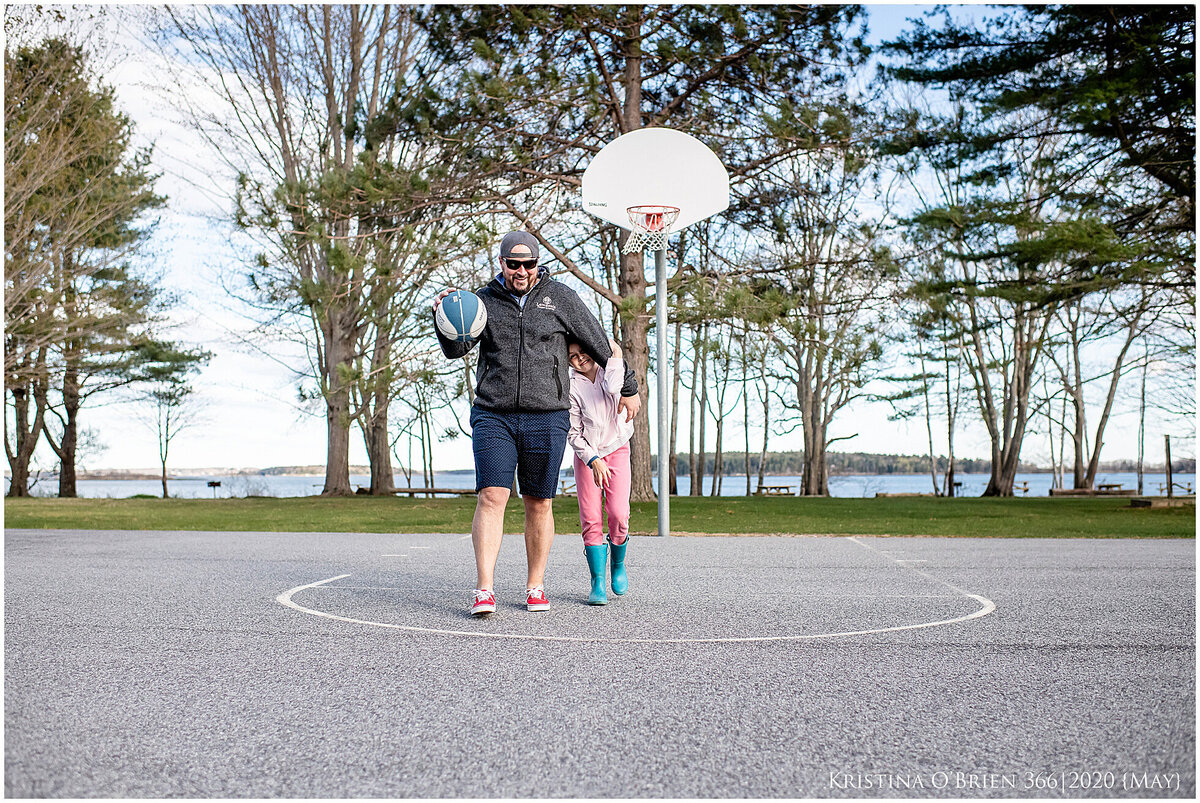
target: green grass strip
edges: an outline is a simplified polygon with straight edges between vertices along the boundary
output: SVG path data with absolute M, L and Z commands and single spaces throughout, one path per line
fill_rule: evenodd
M 1195 506 L 1133 510 L 1128 499 L 1100 498 L 1070 499 L 894 498 L 888 499 L 812 498 L 678 497 L 671 500 L 671 532 L 695 534 L 837 534 L 999 537 L 1195 538 Z M 351 497 L 347 498 L 303 498 L 199 499 L 5 499 L 5 527 L 66 529 L 321 532 L 469 533 L 475 504 L 474 498 L 430 499 Z M 653 534 L 657 529 L 657 506 L 653 503 L 633 503 L 631 531 Z M 555 505 L 558 533 L 579 533 L 576 500 L 562 497 Z M 523 529 L 520 499 L 510 501 L 505 521 L 505 532 L 519 532 Z

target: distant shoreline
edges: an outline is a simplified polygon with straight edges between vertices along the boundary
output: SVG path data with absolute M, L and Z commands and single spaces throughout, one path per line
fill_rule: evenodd
M 167 481 L 206 480 L 215 477 L 262 477 L 267 476 L 324 478 L 324 470 L 312 471 L 307 467 L 297 467 L 294 471 L 280 468 L 258 469 L 187 469 L 168 473 Z M 161 479 L 161 473 L 152 473 L 142 470 L 103 470 L 77 473 L 77 480 L 96 481 L 156 481 Z M 930 472 L 830 472 L 829 477 L 869 477 L 886 476 L 909 477 L 929 476 Z M 474 475 L 474 469 L 456 469 L 452 470 L 435 470 L 435 474 L 448 475 Z M 1051 468 L 1024 468 L 1017 473 L 1043 475 L 1054 474 Z M 350 476 L 370 476 L 369 466 L 351 466 Z M 1143 474 L 1165 474 L 1165 464 L 1143 467 Z M 1136 469 L 1101 467 L 1101 473 L 1136 473 Z M 56 480 L 59 474 L 47 472 L 35 476 L 42 481 Z M 727 479 L 746 477 L 745 472 L 726 472 L 721 475 Z M 988 472 L 955 472 L 962 476 L 985 476 Z M 763 476 L 801 476 L 766 471 Z M 1188 468 L 1175 467 L 1173 471 L 1180 474 L 1191 473 Z M 573 473 L 569 467 L 559 471 L 562 476 L 569 476 Z M 393 472 L 396 481 L 404 481 L 404 475 L 400 472 Z M 707 471 L 703 476 L 710 479 L 714 474 Z M 945 476 L 945 471 L 938 471 L 939 479 Z M 752 472 L 751 477 L 756 477 L 758 472 Z M 5 471 L 4 475 L 8 478 L 9 472 Z M 414 480 L 419 476 L 414 473 Z M 1065 474 L 1070 475 L 1069 469 Z
M 325 474 L 323 469 L 315 472 L 301 469 L 290 471 L 267 469 L 230 469 L 213 468 L 209 469 L 184 469 L 177 471 L 168 471 L 167 480 L 172 481 L 193 479 L 198 480 L 210 479 L 214 477 L 266 477 L 266 476 L 323 478 Z M 153 473 L 143 470 L 100 470 L 77 472 L 76 476 L 77 480 L 97 481 L 152 481 L 162 479 L 161 473 Z M 350 472 L 350 476 L 370 476 L 369 468 L 365 466 L 352 466 Z M 436 474 L 473 474 L 475 469 L 460 469 L 458 470 L 436 470 Z M 44 472 L 32 476 L 42 480 L 56 480 L 59 475 L 55 472 Z M 395 476 L 400 479 L 405 478 L 401 472 L 395 472 Z M 3 476 L 10 477 L 9 472 L 5 471 Z

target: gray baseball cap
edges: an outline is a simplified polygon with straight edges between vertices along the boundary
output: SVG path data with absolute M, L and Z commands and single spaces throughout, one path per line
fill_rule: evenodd
M 526 245 L 530 250 L 533 259 L 539 258 L 539 248 L 537 239 L 531 234 L 525 231 L 513 231 L 504 236 L 501 242 L 500 253 L 501 258 L 507 259 L 513 256 L 512 249 L 518 245 Z

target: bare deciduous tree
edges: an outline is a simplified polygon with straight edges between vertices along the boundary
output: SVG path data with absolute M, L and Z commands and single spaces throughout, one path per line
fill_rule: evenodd
M 143 419 L 156 436 L 161 473 L 162 499 L 168 498 L 168 459 L 171 445 L 182 432 L 203 423 L 204 406 L 196 395 L 194 387 L 181 378 L 172 378 L 157 383 L 144 393 L 144 402 L 149 408 Z
M 307 330 L 313 371 L 323 401 L 328 441 L 324 495 L 349 494 L 350 424 L 360 422 L 372 465 L 372 491 L 392 492 L 387 412 L 405 354 L 396 347 L 428 324 L 421 296 L 426 280 L 440 264 L 479 243 L 469 232 L 450 250 L 444 207 L 458 198 L 443 184 L 455 177 L 452 160 L 437 139 L 410 136 L 420 124 L 422 40 L 407 6 L 244 6 L 169 9 L 173 34 L 166 38 L 187 54 L 178 85 L 187 88 L 195 58 L 202 62 L 209 96 L 219 98 L 220 110 L 180 98 L 191 120 L 238 175 L 238 222 L 263 243 L 263 253 L 249 275 L 250 296 L 268 321 L 288 320 Z
M 804 446 L 803 495 L 828 495 L 827 450 L 834 441 L 827 432 L 836 415 L 855 399 L 864 397 L 866 384 L 881 370 L 882 338 L 893 312 L 893 276 L 887 263 L 877 259 L 878 236 L 884 214 L 879 208 L 868 152 L 847 116 L 828 126 L 845 132 L 842 138 L 774 166 L 761 194 L 777 200 L 764 226 L 766 243 L 759 268 L 776 283 L 788 303 L 775 331 L 779 360 L 773 376 L 791 389 L 784 401 L 791 412 L 791 427 L 801 426 Z

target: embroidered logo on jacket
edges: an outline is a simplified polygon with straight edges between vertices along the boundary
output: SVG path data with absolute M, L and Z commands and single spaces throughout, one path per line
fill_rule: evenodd
M 536 305 L 538 308 L 552 311 L 556 311 L 556 306 L 552 302 L 549 296 L 545 297 Z

